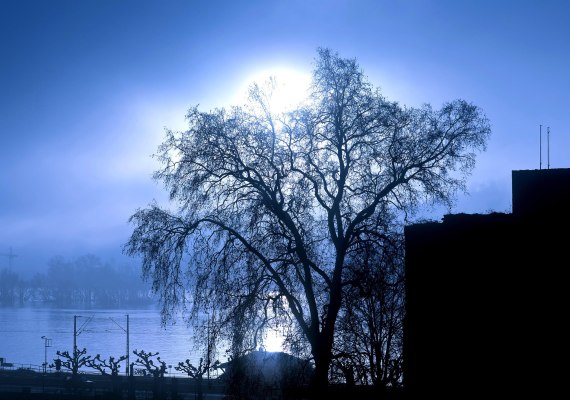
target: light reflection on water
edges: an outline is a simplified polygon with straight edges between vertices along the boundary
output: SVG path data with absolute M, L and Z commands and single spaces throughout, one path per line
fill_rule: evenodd
M 45 351 L 43 335 L 52 340 L 52 347 L 47 348 L 47 363 L 53 363 L 57 350 L 73 352 L 74 316 L 77 315 L 77 348 L 87 348 L 87 354 L 93 356 L 100 354 L 102 359 L 107 359 L 111 356 L 118 358 L 126 353 L 126 343 L 127 313 L 129 317 L 129 335 L 130 363 L 137 359 L 132 350 L 143 350 L 147 352 L 159 352 L 160 359 L 173 366 L 189 358 L 196 365 L 201 355 L 194 351 L 191 330 L 180 317 L 175 323 L 162 326 L 159 310 L 153 307 L 141 309 L 95 309 L 86 310 L 21 307 L 23 308 L 0 308 L 0 357 L 6 362 L 39 366 L 44 362 Z M 125 371 L 124 363 L 121 372 Z

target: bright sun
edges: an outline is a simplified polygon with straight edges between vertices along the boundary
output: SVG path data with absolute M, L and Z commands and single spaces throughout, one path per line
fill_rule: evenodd
M 264 343 L 264 347 L 267 352 L 279 352 L 283 351 L 283 342 L 284 338 L 278 331 L 274 330 L 270 330 L 266 335 Z
M 297 69 L 286 67 L 277 67 L 275 68 L 269 68 L 257 71 L 246 78 L 245 83 L 241 89 L 239 104 L 242 104 L 247 97 L 248 89 L 252 83 L 256 83 L 262 87 L 270 78 L 274 78 L 276 85 L 271 100 L 270 106 L 273 113 L 282 113 L 290 110 L 307 98 L 309 88 L 311 81 L 311 74 Z

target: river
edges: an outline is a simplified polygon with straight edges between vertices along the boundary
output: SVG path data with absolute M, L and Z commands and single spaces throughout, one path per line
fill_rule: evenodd
M 181 318 L 165 326 L 161 325 L 160 311 L 155 307 L 136 309 L 69 309 L 22 307 L 20 308 L 0 308 L 0 356 L 4 362 L 39 368 L 46 358 L 49 365 L 57 357 L 56 350 L 72 352 L 75 335 L 78 349 L 87 348 L 87 354 L 93 356 L 100 354 L 102 359 L 107 359 L 111 356 L 118 358 L 126 353 L 127 343 L 127 314 L 128 316 L 128 337 L 130 353 L 130 362 L 135 361 L 136 356 L 131 352 L 136 349 L 154 353 L 158 352 L 162 360 L 172 367 L 173 374 L 175 365 L 189 358 L 195 366 L 199 362 L 200 354 L 193 351 L 192 331 Z M 120 372 L 126 371 L 124 363 Z M 77 325 L 74 331 L 74 319 Z M 42 336 L 49 339 L 47 342 Z

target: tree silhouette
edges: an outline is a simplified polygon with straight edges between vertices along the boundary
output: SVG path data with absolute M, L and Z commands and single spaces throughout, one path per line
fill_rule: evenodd
M 81 350 L 77 349 L 71 354 L 67 351 L 57 351 L 56 354 L 62 358 L 60 366 L 72 372 L 73 376 L 77 375 L 80 368 L 90 365 L 91 356 L 86 356 L 87 351 L 85 347 Z M 54 368 L 55 363 L 49 366 Z
M 403 324 L 405 304 L 404 267 L 404 244 L 402 235 L 395 234 L 380 240 L 362 244 L 360 250 L 348 264 L 348 276 L 352 276 L 351 283 L 345 287 L 345 298 L 346 306 L 339 318 L 337 329 L 338 338 L 335 342 L 333 366 L 341 373 L 338 377 L 348 383 L 371 384 L 385 388 L 401 385 L 402 377 L 403 345 Z
M 166 363 L 158 356 L 159 352 L 155 353 L 135 350 L 132 352 L 138 357 L 134 363 L 136 365 L 142 366 L 144 370 L 153 376 L 153 397 L 155 400 L 163 398 L 164 391 L 162 386 L 163 382 L 164 374 L 166 371 Z M 156 356 L 156 360 L 152 359 Z
M 150 352 L 146 352 L 143 350 L 139 351 L 135 349 L 133 352 L 137 357 L 134 363 L 136 365 L 142 366 L 146 372 L 153 376 L 158 377 L 163 377 L 166 370 L 166 363 L 158 356 L 159 352 L 154 353 Z M 156 360 L 152 359 L 156 356 Z
M 112 356 L 109 357 L 108 361 L 105 359 L 102 360 L 100 354 L 98 354 L 88 362 L 88 366 L 99 371 L 102 375 L 106 375 L 111 377 L 113 389 L 113 394 L 114 392 L 116 398 L 120 398 L 120 386 L 118 380 L 119 375 L 120 363 L 127 359 L 126 354 L 116 359 Z
M 197 367 L 192 364 L 188 358 L 185 362 L 179 362 L 177 367 L 175 365 L 175 370 L 186 373 L 191 378 L 197 379 L 198 383 L 198 399 L 201 400 L 203 397 L 203 391 L 202 382 L 203 376 L 207 374 L 210 370 L 216 370 L 221 363 L 217 360 L 211 364 L 206 363 L 203 358 L 200 358 L 199 363 Z
M 17 297 L 16 294 L 17 289 L 21 282 L 20 278 L 18 274 L 9 269 L 5 268 L 0 271 L 0 305 L 5 306 L 10 306 L 14 305 Z
M 306 104 L 287 114 L 274 115 L 271 110 L 271 92 L 258 85 L 252 86 L 248 106 L 204 112 L 193 106 L 187 113 L 188 130 L 181 132 L 166 131 L 166 138 L 156 154 L 164 167 L 153 176 L 165 184 L 178 211 L 170 211 L 153 204 L 130 217 L 135 229 L 125 247 L 126 254 L 143 257 L 143 274 L 161 296 L 163 316 L 168 318 L 176 306 L 190 299 L 194 311 L 217 309 L 217 326 L 229 335 L 236 353 L 255 349 L 269 326 L 294 324 L 307 344 L 315 364 L 314 388 L 326 387 L 336 336 L 336 323 L 344 305 L 345 287 L 350 284 L 348 263 L 361 242 L 384 233 L 386 229 L 412 213 L 424 202 L 450 204 L 456 191 L 465 188 L 465 179 L 475 164 L 475 152 L 484 149 L 490 132 L 489 123 L 479 108 L 463 100 L 452 101 L 435 110 L 430 106 L 410 108 L 388 101 L 368 81 L 355 60 L 342 58 L 329 49 L 319 49 L 315 64 L 311 94 Z
M 108 361 L 105 359 L 102 360 L 100 354 L 98 354 L 92 359 L 88 361 L 88 366 L 99 371 L 103 375 L 118 376 L 120 367 L 120 363 L 128 358 L 124 355 L 116 359 L 112 356 L 110 356 Z
M 208 371 L 216 370 L 220 363 L 217 359 L 213 364 L 209 365 L 205 362 L 203 358 L 200 358 L 199 363 L 197 367 L 192 364 L 188 358 L 185 362 L 179 362 L 177 367 L 175 365 L 175 370 L 186 373 L 189 377 L 194 378 L 203 378 L 203 376 L 207 374 Z

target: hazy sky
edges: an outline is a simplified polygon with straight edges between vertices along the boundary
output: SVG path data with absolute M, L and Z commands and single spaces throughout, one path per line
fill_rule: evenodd
M 126 221 L 136 209 L 166 197 L 161 185 L 150 179 L 158 165 L 151 157 L 164 136 L 164 127 L 183 130 L 185 110 L 198 103 L 203 110 L 234 104 L 252 79 L 268 71 L 285 69 L 309 74 L 318 47 L 329 47 L 345 57 L 356 58 L 372 82 L 381 88 L 387 98 L 412 107 L 430 103 L 435 107 L 460 97 L 480 106 L 491 121 L 492 135 L 487 152 L 481 154 L 469 184 L 470 196 L 460 196 L 452 212 L 511 211 L 511 170 L 539 168 L 539 125 L 543 125 L 543 168 L 547 166 L 546 127 L 550 127 L 550 168 L 570 168 L 570 1 L 344 0 L 123 1 L 119 0 L 0 0 L 0 253 L 14 252 L 13 270 L 42 269 L 54 254 L 70 258 L 91 253 L 113 263 L 133 262 L 122 255 L 122 247 L 132 230 Z M 0 268 L 8 267 L 8 257 L 0 257 Z

